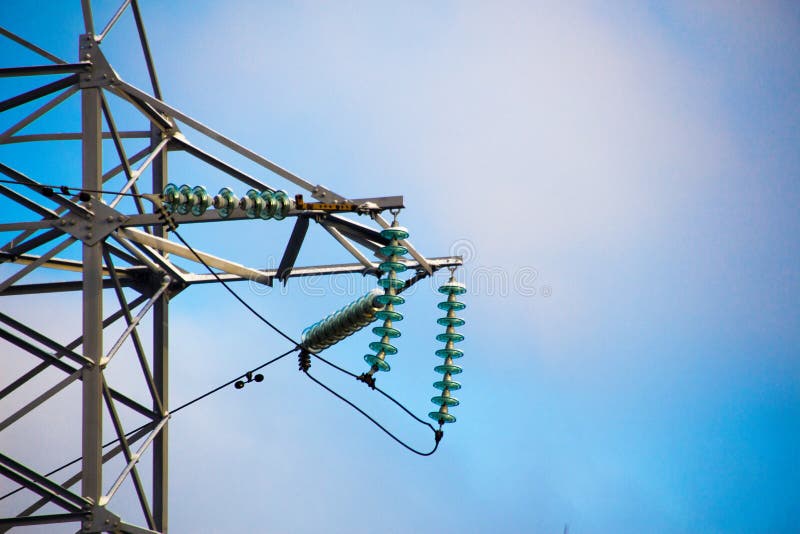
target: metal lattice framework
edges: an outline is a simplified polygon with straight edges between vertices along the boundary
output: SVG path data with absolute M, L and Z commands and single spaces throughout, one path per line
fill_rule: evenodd
M 0 33 L 47 60 L 48 64 L 0 69 L 0 77 L 61 75 L 57 80 L 0 102 L 0 113 L 43 100 L 41 105 L 0 134 L 0 143 L 81 141 L 82 168 L 79 196 L 70 190 L 55 190 L 0 161 L 0 173 L 16 184 L 0 186 L 2 213 L 35 213 L 37 220 L 0 221 L 4 244 L 0 249 L 0 263 L 18 266 L 0 282 L 0 297 L 67 292 L 82 292 L 82 333 L 70 343 L 63 344 L 11 314 L 0 313 L 0 337 L 39 362 L 29 370 L 0 384 L 0 400 L 23 388 L 35 388 L 35 377 L 50 369 L 63 374 L 63 379 L 45 391 L 36 391 L 32 399 L 0 420 L 0 433 L 68 387 L 80 383 L 82 459 L 76 471 L 58 480 L 30 468 L 0 450 L 0 475 L 39 497 L 32 505 L 0 520 L 0 532 L 18 526 L 80 521 L 82 532 L 167 532 L 169 395 L 168 386 L 168 349 L 169 301 L 192 284 L 247 280 L 267 285 L 292 277 L 349 273 L 376 274 L 378 265 L 364 251 L 380 258 L 379 249 L 388 243 L 379 232 L 390 225 L 380 212 L 404 207 L 402 197 L 351 198 L 309 182 L 217 132 L 165 102 L 160 89 L 137 0 L 125 0 L 102 31 L 96 32 L 89 0 L 81 0 L 86 34 L 81 35 L 77 62 L 69 63 L 2 27 Z M 173 151 L 181 151 L 213 167 L 242 184 L 263 191 L 277 190 L 262 178 L 281 180 L 294 193 L 305 193 L 321 202 L 314 204 L 296 204 L 288 215 L 296 220 L 277 269 L 255 269 L 207 253 L 199 253 L 205 263 L 218 271 L 215 277 L 196 262 L 197 273 L 175 265 L 172 256 L 198 262 L 191 249 L 171 239 L 169 228 L 154 206 L 169 180 L 168 158 Z M 151 94 L 126 82 L 111 66 L 102 52 L 102 41 L 121 17 L 133 16 L 152 85 Z M 320 225 L 357 260 L 350 264 L 299 266 L 294 265 L 311 221 Z M 140 403 L 106 379 L 106 372 L 123 343 L 133 345 L 150 403 Z M 80 98 L 81 131 L 23 135 L 19 132 L 71 98 Z M 112 512 L 115 494 L 123 483 L 132 483 L 147 525 L 134 526 Z M 426 258 L 406 240 L 402 242 L 414 259 L 404 262 L 417 273 L 406 282 L 408 286 L 444 267 L 461 265 L 459 257 Z M 256 164 L 262 171 L 251 175 L 191 142 L 181 125 Z M 145 126 L 135 131 L 119 131 L 107 99 L 111 94 L 134 107 Z M 247 218 L 239 207 L 223 220 L 215 209 L 200 215 L 173 215 L 176 223 L 219 223 Z M 80 280 L 30 281 L 29 274 L 40 272 L 81 272 Z M 133 434 L 123 424 L 119 406 L 149 421 Z M 149 488 L 142 483 L 137 462 L 149 447 L 152 457 Z M 119 162 L 113 168 L 103 169 L 103 139 L 111 139 Z M 371 226 L 346 217 L 335 205 L 356 205 L 355 211 L 370 215 Z M 104 350 L 104 331 L 124 321 L 124 331 L 110 349 Z M 103 448 L 103 417 L 111 420 L 117 440 L 114 446 Z M 123 139 L 141 139 L 149 145 L 129 156 Z M 141 320 L 149 315 L 151 347 L 144 347 Z M 124 469 L 110 473 L 109 460 L 123 456 Z M 47 505 L 56 505 L 64 513 L 36 514 Z M 123 200 L 132 198 L 131 213 L 122 211 Z M 103 289 L 112 289 L 117 299 L 104 299 Z M 125 178 L 122 187 L 111 186 L 120 175 Z M 78 259 L 63 257 L 70 249 Z

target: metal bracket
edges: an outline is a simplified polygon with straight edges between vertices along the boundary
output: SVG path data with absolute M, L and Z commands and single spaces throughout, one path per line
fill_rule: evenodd
M 90 63 L 91 67 L 89 71 L 80 74 L 80 88 L 95 87 L 102 87 L 107 86 L 118 79 L 118 75 L 109 64 L 92 34 L 85 34 L 80 36 L 79 43 L 79 57 L 80 61 Z
M 111 532 L 115 533 L 120 532 L 121 518 L 107 510 L 105 507 L 97 506 L 93 506 L 83 521 L 80 533 L 94 533 Z
M 95 200 L 84 205 L 87 209 L 91 210 L 88 215 L 71 210 L 61 218 L 52 223 L 53 227 L 71 235 L 80 240 L 87 245 L 93 245 L 104 239 L 126 221 L 127 217 L 120 212 L 99 201 Z
M 313 197 L 318 200 L 322 202 L 335 203 L 344 203 L 348 201 L 345 198 L 328 189 L 321 185 L 315 185 L 311 192 Z
M 374 197 L 355 199 L 348 199 L 343 197 L 321 185 L 316 185 L 311 191 L 312 197 L 318 200 L 322 203 L 331 204 L 354 204 L 364 209 L 348 210 L 341 211 L 357 211 L 362 212 L 377 211 L 381 211 L 385 209 L 395 209 L 404 208 L 403 196 Z

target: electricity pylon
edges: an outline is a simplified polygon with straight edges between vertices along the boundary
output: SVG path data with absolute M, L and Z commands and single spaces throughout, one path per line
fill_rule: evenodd
M 162 96 L 137 0 L 125 0 L 102 30 L 96 31 L 89 0 L 82 0 L 85 33 L 79 37 L 78 61 L 69 63 L 2 27 L 0 33 L 47 60 L 48 64 L 0 69 L 0 77 L 59 75 L 59 79 L 0 102 L 0 113 L 35 103 L 42 103 L 0 134 L 0 144 L 80 142 L 82 166 L 64 173 L 63 187 L 52 187 L 52 180 L 37 180 L 0 161 L 2 213 L 36 215 L 39 219 L 0 221 L 0 232 L 14 235 L 0 247 L 0 263 L 19 266 L 0 282 L 0 297 L 81 291 L 82 333 L 67 345 L 26 324 L 15 311 L 0 314 L 0 339 L 35 358 L 39 364 L 9 381 L 3 380 L 0 401 L 19 390 L 37 387 L 34 379 L 48 369 L 62 373 L 64 379 L 2 417 L 0 433 L 71 386 L 80 387 L 81 461 L 69 478 L 38 472 L 0 450 L 0 474 L 34 496 L 34 503 L 0 520 L 0 533 L 17 526 L 80 522 L 80 532 L 166 532 L 168 519 L 169 341 L 169 301 L 192 284 L 244 280 L 267 285 L 293 277 L 355 273 L 380 276 L 379 265 L 363 252 L 382 257 L 380 250 L 390 244 L 380 233 L 391 225 L 380 213 L 403 208 L 403 197 L 351 198 L 301 178 L 168 104 Z M 277 215 L 296 220 L 277 269 L 257 269 L 193 249 L 171 238 L 170 224 L 221 222 Z M 168 159 L 173 151 L 182 151 L 253 190 L 241 204 L 229 194 L 217 196 L 214 210 L 205 191 L 184 191 L 183 204 L 197 209 L 167 213 L 161 199 L 169 181 Z M 152 87 L 149 93 L 127 82 L 111 66 L 102 52 L 102 42 L 121 17 L 133 15 Z M 301 266 L 294 265 L 311 221 L 323 227 L 357 261 L 349 264 Z M 107 380 L 106 372 L 123 343 L 133 344 L 149 402 L 142 403 Z M 73 97 L 80 98 L 81 132 L 18 133 Z M 406 281 L 406 287 L 442 268 L 461 265 L 460 257 L 426 258 L 406 240 L 400 242 L 413 258 L 402 262 L 416 273 Z M 252 176 L 192 142 L 182 126 L 255 163 L 262 171 Z M 115 493 L 127 481 L 133 485 L 146 525 L 137 527 L 113 512 Z M 108 102 L 111 95 L 134 107 L 146 127 L 132 131 L 118 130 Z M 81 279 L 31 281 L 30 274 L 40 272 L 81 272 Z M 293 192 L 311 196 L 318 202 L 304 202 L 301 196 L 279 195 L 276 187 L 261 179 L 262 174 L 283 181 Z M 146 449 L 152 449 L 149 489 L 141 482 L 139 460 Z M 119 164 L 103 169 L 103 139 L 111 139 Z M 104 346 L 104 331 L 124 320 L 123 332 L 109 350 Z M 102 429 L 105 409 L 114 429 L 117 441 L 104 448 Z M 121 406 L 147 421 L 133 430 L 124 427 Z M 148 146 L 133 155 L 126 154 L 125 139 L 144 139 Z M 122 471 L 111 473 L 107 462 L 120 455 L 125 459 Z M 197 273 L 176 265 L 173 256 L 197 263 Z M 370 216 L 367 225 L 348 217 L 347 212 Z M 36 514 L 47 505 L 60 507 L 61 513 Z M 112 289 L 117 299 L 104 299 L 103 289 Z M 148 314 L 151 332 L 143 332 L 143 320 Z M 148 351 L 141 339 L 147 334 L 153 341 Z M 80 175 L 80 185 L 67 178 Z M 113 185 L 121 174 L 124 184 Z M 53 458 L 54 466 L 65 458 Z

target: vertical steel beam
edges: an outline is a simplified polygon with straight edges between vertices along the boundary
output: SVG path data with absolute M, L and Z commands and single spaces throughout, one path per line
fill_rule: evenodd
M 97 504 L 102 494 L 102 377 L 99 363 L 103 357 L 102 294 L 103 284 L 102 241 L 92 245 L 83 244 L 83 342 L 84 356 L 96 364 L 83 368 L 82 428 L 82 495 Z M 82 87 L 82 181 L 84 189 L 97 190 L 102 189 L 102 151 L 101 100 L 100 89 L 93 87 Z M 84 3 L 84 14 L 88 15 L 87 22 L 91 20 L 88 3 Z M 82 52 L 85 41 L 94 39 L 91 35 L 83 35 L 81 45 Z M 97 197 L 94 202 L 101 201 Z
M 155 386 L 162 405 L 154 401 L 154 411 L 163 410 L 160 415 L 165 416 L 169 412 L 168 317 L 169 291 L 164 291 L 153 306 L 153 369 Z M 165 534 L 168 530 L 168 439 L 169 425 L 166 424 L 153 442 L 153 483 L 152 510 L 157 530 Z M 152 163 L 152 191 L 159 194 L 168 183 L 167 150 L 160 150 Z M 162 131 L 158 128 L 151 125 L 151 149 L 155 149 L 162 140 Z M 162 225 L 154 225 L 153 234 L 158 237 L 167 238 L 167 228 Z M 137 7 L 135 1 L 132 6 Z M 153 87 L 157 87 L 155 80 Z

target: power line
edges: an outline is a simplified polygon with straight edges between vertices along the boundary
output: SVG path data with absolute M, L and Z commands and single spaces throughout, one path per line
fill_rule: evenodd
M 156 203 L 172 232 L 181 242 L 230 294 L 253 315 L 277 333 L 292 343 L 294 347 L 259 366 L 220 385 L 170 411 L 170 416 L 242 379 L 298 350 L 308 354 L 300 343 L 284 332 L 256 310 L 236 293 L 202 258 L 177 231 L 177 226 L 160 203 Z M 396 436 L 359 407 L 311 375 L 307 369 L 302 369 L 308 378 L 360 413 L 395 441 L 410 451 L 421 456 L 429 456 L 435 453 L 443 434 L 441 427 L 438 431 L 429 423 L 419 418 L 400 402 L 377 386 L 373 388 L 400 408 L 418 422 L 428 427 L 434 432 L 435 444 L 430 452 L 422 452 L 412 447 Z M 59 187 L 62 194 L 68 194 L 72 190 L 84 193 L 92 192 L 113 194 L 113 192 L 37 184 L 44 195 L 49 196 L 55 195 L 54 188 Z M 312 354 L 319 360 L 347 375 L 358 378 L 355 374 L 323 358 L 317 354 Z M 81 461 L 81 456 L 49 472 L 45 476 L 49 477 Z M 128 432 L 124 437 L 128 437 L 154 424 L 150 422 Z M 23 486 L 0 497 L 1 501 L 21 491 Z M 103 449 L 119 442 L 120 437 L 102 445 Z M 21 185 L 29 185 L 14 181 L 0 179 L 0 183 L 11 183 Z M 144 197 L 144 195 L 128 193 L 128 196 Z
M 379 423 L 372 417 L 352 402 L 341 395 L 314 377 L 307 370 L 303 372 L 308 378 L 326 390 L 337 398 L 346 403 L 365 417 L 395 441 L 410 451 L 421 456 L 429 456 L 435 453 L 438 448 L 439 443 L 443 434 L 441 430 L 438 431 L 434 430 L 435 436 L 435 444 L 432 450 L 428 452 L 422 452 L 412 447 L 396 436 Z
M 271 359 L 249 371 L 234 378 L 208 391 L 181 405 L 168 413 L 171 416 L 193 404 L 219 391 L 252 373 L 262 369 L 299 350 L 297 346 Z M 81 456 L 56 468 L 44 475 L 47 477 L 51 476 L 77 463 L 82 460 Z M 125 434 L 126 438 L 150 426 L 154 426 L 156 423 L 152 421 L 130 431 Z M 1 501 L 11 496 L 24 489 L 24 485 L 0 497 Z M 120 441 L 120 438 L 116 438 L 102 445 L 103 450 L 104 449 Z
M 202 258 L 187 242 L 177 231 L 175 224 L 168 215 L 166 219 L 170 227 L 172 232 L 181 242 L 197 259 L 234 298 L 238 301 L 254 315 L 273 330 L 286 339 L 295 345 L 296 349 L 302 349 L 301 344 L 296 341 L 291 337 L 276 326 L 257 311 L 236 293 Z M 159 206 L 163 213 L 166 213 L 163 207 Z
M 404 405 L 380 388 L 376 386 L 373 389 L 377 391 L 382 395 L 395 404 L 408 414 L 410 416 L 422 424 L 429 427 L 433 432 L 437 430 L 428 422 L 421 419 L 412 412 Z M 343 373 L 355 378 L 358 379 L 358 375 L 355 374 L 323 358 L 317 354 L 311 354 L 319 360 L 336 369 Z
M 78 192 L 80 200 L 85 201 L 90 200 L 89 193 L 128 196 L 142 198 L 146 198 L 150 195 L 136 193 L 112 191 L 99 189 L 89 189 L 64 185 L 59 185 L 21 182 L 16 180 L 4 179 L 0 179 L 0 183 L 23 186 L 39 191 L 43 196 L 50 197 L 58 193 L 71 196 L 72 192 Z

